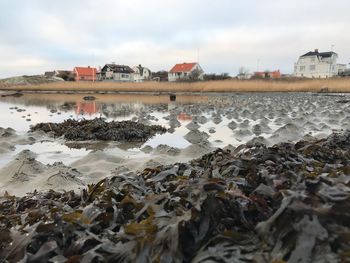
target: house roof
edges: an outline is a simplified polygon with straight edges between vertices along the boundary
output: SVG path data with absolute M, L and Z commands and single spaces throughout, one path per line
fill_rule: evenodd
M 108 68 L 114 72 L 115 73 L 134 73 L 134 72 L 129 66 L 123 65 L 110 64 L 106 64 L 103 68 L 102 71 L 105 71 L 107 67 Z
M 180 64 L 176 64 L 170 71 L 171 73 L 186 72 L 191 72 L 191 71 L 196 64 L 197 66 L 197 63 L 184 63 Z
M 326 52 L 318 52 L 318 50 L 314 50 L 316 51 L 312 51 L 305 53 L 307 54 L 305 54 L 300 57 L 316 56 L 318 56 L 322 58 L 332 57 L 330 56 L 335 55 L 336 55 L 338 54 L 332 51 Z
M 78 73 L 78 75 L 91 76 L 95 75 L 97 71 L 97 69 L 96 68 L 88 67 L 76 67 L 75 66 L 74 71 Z

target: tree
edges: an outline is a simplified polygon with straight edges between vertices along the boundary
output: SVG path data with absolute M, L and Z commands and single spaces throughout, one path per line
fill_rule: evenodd
M 213 73 L 211 74 L 205 74 L 204 76 L 204 80 L 208 81 L 213 80 L 222 80 L 231 79 L 231 78 L 228 73 L 224 73 L 218 74 Z
M 196 81 L 200 80 L 200 78 L 201 72 L 197 69 L 194 70 L 190 73 L 189 78 L 191 81 Z
M 63 79 L 65 81 L 75 81 L 75 77 L 73 72 L 69 71 L 59 71 L 59 74 L 58 72 L 57 77 L 59 77 Z

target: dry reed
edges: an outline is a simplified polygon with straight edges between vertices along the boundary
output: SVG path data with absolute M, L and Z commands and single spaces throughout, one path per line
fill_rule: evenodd
M 132 83 L 122 82 L 124 83 L 116 82 L 58 82 L 45 84 L 18 86 L 6 87 L 3 89 L 10 90 L 37 91 L 77 91 L 82 92 L 87 91 L 92 92 L 96 91 L 113 92 L 318 92 L 322 90 L 326 90 L 330 92 L 350 92 L 350 78 L 338 78 L 340 79 L 294 80 L 235 80 L 213 81 L 186 83 L 152 82 Z

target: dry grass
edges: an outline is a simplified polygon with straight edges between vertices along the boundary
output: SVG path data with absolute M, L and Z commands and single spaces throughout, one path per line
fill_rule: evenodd
M 95 91 L 118 92 L 281 92 L 285 91 L 290 92 L 318 92 L 322 89 L 327 88 L 331 92 L 350 92 L 350 78 L 338 78 L 340 79 L 308 80 L 295 80 L 291 81 L 285 80 L 237 80 L 211 81 L 191 83 L 148 82 L 140 83 L 96 82 L 60 82 L 44 84 L 20 86 L 5 87 L 6 90 L 41 91 Z

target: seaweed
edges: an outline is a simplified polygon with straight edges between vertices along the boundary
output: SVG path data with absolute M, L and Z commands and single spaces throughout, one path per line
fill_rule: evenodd
M 301 141 L 295 144 L 283 143 L 269 147 L 259 143 L 245 145 L 235 152 L 219 149 L 191 162 L 148 168 L 138 173 L 123 171 L 89 186 L 80 192 L 32 192 L 21 198 L 6 194 L 0 198 L 0 262 L 212 262 L 348 262 L 350 254 L 350 171 L 349 167 L 350 141 L 350 131 L 345 131 L 317 141 Z
M 57 137 L 63 136 L 66 140 L 73 141 L 111 141 L 144 142 L 158 133 L 166 133 L 167 129 L 159 125 L 145 125 L 141 123 L 130 121 L 115 121 L 107 122 L 101 118 L 96 118 L 92 120 L 85 120 L 87 119 L 80 120 L 68 119 L 61 123 L 40 123 L 35 125 L 30 128 L 30 132 L 38 131 L 42 131 L 46 133 L 50 133 Z

